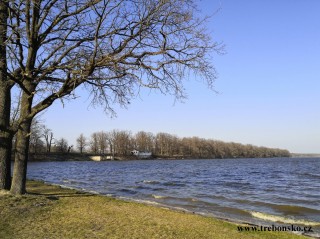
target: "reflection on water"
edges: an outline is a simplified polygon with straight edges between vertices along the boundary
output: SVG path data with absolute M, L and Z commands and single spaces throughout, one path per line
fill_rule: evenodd
M 278 158 L 274 159 L 232 159 L 198 160 L 158 160 L 126 161 L 88 162 L 33 162 L 28 165 L 28 179 L 39 179 L 52 183 L 88 191 L 94 191 L 101 194 L 127 198 L 181 208 L 194 212 L 255 223 L 279 222 L 312 225 L 315 229 L 320 231 L 320 159 L 316 158 L 303 159 L 299 158 Z

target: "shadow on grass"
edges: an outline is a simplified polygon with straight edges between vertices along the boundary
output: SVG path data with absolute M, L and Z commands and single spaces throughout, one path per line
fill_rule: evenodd
M 54 198 L 55 196 L 55 198 L 66 197 L 90 197 L 95 196 L 95 194 L 81 193 L 42 193 L 32 192 L 28 191 L 29 196 L 30 195 L 41 196 L 45 196 L 50 199 L 50 198 Z
M 58 200 L 59 198 L 66 197 L 91 197 L 96 195 L 94 194 L 85 192 L 81 192 L 71 189 L 63 188 L 59 186 L 46 184 L 44 182 L 36 181 L 29 181 L 27 184 L 27 194 L 31 195 L 40 196 L 44 196 L 52 200 Z

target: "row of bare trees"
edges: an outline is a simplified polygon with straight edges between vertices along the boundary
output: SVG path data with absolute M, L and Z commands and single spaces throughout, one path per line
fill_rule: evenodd
M 93 133 L 90 138 L 86 138 L 82 133 L 77 140 L 77 147 L 81 153 L 85 151 L 96 154 L 112 154 L 122 156 L 130 155 L 130 151 L 134 149 L 141 151 L 147 151 L 152 152 L 154 156 L 159 157 L 190 158 L 243 158 L 272 157 L 286 157 L 290 156 L 290 152 L 286 150 L 263 147 L 259 147 L 251 145 L 245 145 L 238 143 L 228 143 L 216 140 L 200 138 L 198 137 L 188 137 L 180 138 L 174 135 L 166 133 L 159 133 L 155 134 L 148 132 L 141 131 L 133 135 L 130 131 L 120 130 L 113 130 L 109 132 L 102 131 Z
M 29 152 L 35 154 L 44 152 L 48 153 L 53 152 L 59 152 L 63 153 L 68 152 L 72 149 L 73 146 L 68 144 L 68 141 L 64 138 L 55 138 L 54 139 L 52 130 L 48 128 L 44 124 L 40 123 L 38 119 L 36 117 L 32 122 L 30 139 Z M 13 141 L 15 142 L 15 137 Z
M 49 107 L 58 99 L 74 99 L 75 89 L 82 87 L 92 96 L 92 104 L 102 105 L 108 113 L 113 113 L 113 104 L 128 105 L 132 99 L 138 95 L 141 88 L 148 88 L 180 99 L 185 97 L 184 84 L 190 73 L 203 80 L 211 88 L 216 78 L 216 73 L 212 61 L 213 54 L 221 52 L 221 45 L 213 41 L 206 28 L 207 17 L 202 15 L 193 0 L 137 0 L 131 1 L 115 0 L 0 0 L 0 189 L 10 190 L 11 194 L 24 194 L 26 190 L 26 179 L 32 122 L 35 116 Z M 17 102 L 19 110 L 15 121 L 10 121 L 12 102 L 12 93 L 15 89 L 20 91 Z M 11 181 L 11 159 L 12 141 L 15 136 L 15 157 L 13 173 Z
M 33 153 L 43 152 L 43 151 L 47 152 L 51 152 L 51 149 L 55 139 L 54 139 L 52 130 L 48 128 L 43 124 L 42 124 L 35 118 L 32 123 L 31 128 L 30 142 L 29 151 Z

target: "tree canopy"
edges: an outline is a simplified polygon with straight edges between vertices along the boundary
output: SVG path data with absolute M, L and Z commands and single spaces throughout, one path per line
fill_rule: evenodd
M 70 94 L 76 87 L 83 84 L 93 97 L 93 103 L 104 105 L 105 109 L 112 110 L 112 104 L 116 102 L 125 105 L 129 103 L 131 98 L 140 87 L 146 87 L 157 89 L 166 94 L 171 94 L 178 98 L 184 97 L 183 81 L 190 71 L 205 79 L 210 87 L 217 76 L 209 55 L 214 51 L 219 52 L 223 49 L 219 44 L 212 41 L 204 26 L 206 18 L 198 19 L 196 5 L 191 1 L 173 0 L 169 1 L 141 0 L 129 1 L 119 0 L 107 1 L 95 0 L 91 1 L 83 0 L 72 1 L 62 0 L 52 0 L 20 1 L 16 0 L 9 3 L 10 11 L 7 46 L 8 52 L 8 75 L 25 93 L 35 96 L 29 118 L 33 116 L 50 105 L 54 100 Z
M 92 103 L 103 105 L 106 111 L 113 113 L 113 104 L 127 105 L 138 92 L 141 86 L 157 90 L 165 94 L 170 94 L 179 99 L 185 97 L 183 84 L 190 73 L 195 74 L 211 87 L 216 77 L 216 72 L 212 62 L 213 53 L 222 53 L 223 47 L 212 39 L 206 28 L 207 17 L 201 15 L 194 1 L 189 0 L 51 0 L 1 0 L 1 13 L 0 24 L 3 33 L 1 37 L 2 47 L 1 70 L 0 91 L 6 101 L 0 102 L 1 130 L 5 144 L 0 144 L 0 153 L 1 165 L 10 153 L 8 145 L 16 133 L 16 152 L 11 192 L 17 194 L 24 193 L 32 120 L 37 114 L 50 106 L 55 100 L 67 97 L 71 97 L 77 87 L 84 86 L 92 96 Z M 19 114 L 14 124 L 9 125 L 6 118 L 10 112 L 7 107 L 10 102 L 10 90 L 13 85 L 21 89 L 22 93 L 19 102 Z M 8 161 L 5 167 L 0 168 L 8 173 Z

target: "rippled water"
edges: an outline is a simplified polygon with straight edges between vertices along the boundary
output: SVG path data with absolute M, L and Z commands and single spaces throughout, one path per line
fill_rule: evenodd
M 179 208 L 195 212 L 219 217 L 265 225 L 279 223 L 284 223 L 298 225 L 311 225 L 319 237 L 320 231 L 320 158 L 276 158 L 272 159 L 225 159 L 203 160 L 148 160 L 126 161 L 86 162 L 33 162 L 28 165 L 28 179 L 38 179 L 65 186 L 117 197 L 122 197 Z

